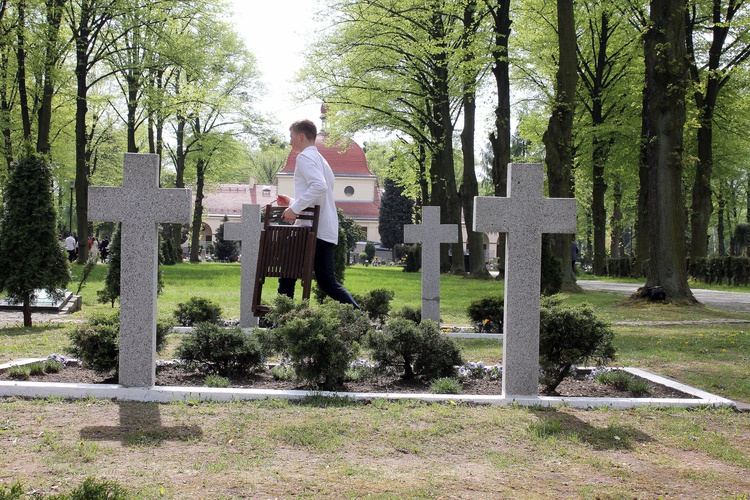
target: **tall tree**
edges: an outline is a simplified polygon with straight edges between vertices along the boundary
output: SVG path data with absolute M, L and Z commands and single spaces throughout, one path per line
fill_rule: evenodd
M 650 0 L 650 23 L 644 37 L 644 50 L 646 66 L 645 115 L 649 117 L 646 124 L 645 152 L 649 173 L 649 238 L 650 244 L 647 286 L 663 285 L 668 297 L 675 300 L 694 300 L 688 284 L 685 262 L 686 254 L 682 190 L 683 156 L 683 132 L 686 114 L 687 58 L 685 39 L 685 22 L 686 0 Z
M 690 60 L 689 73 L 693 86 L 691 91 L 698 113 L 697 140 L 697 161 L 695 179 L 692 189 L 691 218 L 691 241 L 689 254 L 692 262 L 707 255 L 708 229 L 713 208 L 711 182 L 714 163 L 714 142 L 713 135 L 716 105 L 721 91 L 736 68 L 750 58 L 750 8 L 747 1 L 740 0 L 691 0 L 686 14 L 686 29 L 687 53 Z
M 575 106 L 575 92 L 578 79 L 577 69 L 575 19 L 572 0 L 557 0 L 557 27 L 559 56 L 555 84 L 555 96 L 547 129 L 543 136 L 543 140 L 546 150 L 545 160 L 549 185 L 549 196 L 556 198 L 573 198 L 572 171 L 573 161 L 572 134 Z M 553 254 L 565 264 L 571 263 L 571 235 L 553 235 Z M 572 283 L 576 280 L 569 265 L 563 265 L 563 283 Z
M 0 290 L 5 290 L 10 298 L 23 303 L 24 327 L 32 327 L 31 302 L 36 298 L 39 290 L 46 290 L 49 296 L 61 298 L 60 289 L 68 284 L 70 277 L 66 254 L 57 237 L 57 220 L 54 203 L 53 183 L 50 167 L 44 157 L 28 153 L 12 166 L 7 186 L 4 191 L 5 201 L 0 220 Z
M 403 244 L 403 228 L 405 224 L 411 224 L 412 220 L 414 201 L 404 195 L 404 188 L 389 178 L 384 179 L 384 190 L 381 199 L 378 220 L 380 241 L 385 247 L 393 249 L 397 244 Z

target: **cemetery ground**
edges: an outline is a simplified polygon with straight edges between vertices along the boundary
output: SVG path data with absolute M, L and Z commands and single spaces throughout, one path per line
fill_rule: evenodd
M 341 398 L 312 397 L 300 402 L 277 400 L 224 403 L 188 401 L 165 404 L 107 401 L 6 398 L 0 402 L 0 485 L 21 481 L 26 491 L 49 493 L 69 491 L 88 477 L 117 480 L 135 498 L 305 497 L 310 498 L 472 498 L 523 497 L 645 498 L 676 496 L 683 498 L 746 498 L 750 487 L 750 417 L 730 409 L 672 409 L 642 408 L 624 411 L 560 407 L 552 409 L 378 400 L 356 402 Z M 750 402 L 750 324 L 721 322 L 750 316 L 710 308 L 630 303 L 611 293 L 568 293 L 566 301 L 592 303 L 597 314 L 614 324 L 617 365 L 647 369 L 735 401 Z M 181 265 L 164 268 L 165 290 L 158 300 L 159 315 L 169 316 L 177 304 L 193 296 L 206 296 L 221 304 L 227 318 L 238 318 L 240 266 L 223 264 Z M 34 328 L 0 327 L 0 362 L 64 352 L 71 324 L 40 324 L 36 318 Z M 345 285 L 355 294 L 379 287 L 395 290 L 393 308 L 420 306 L 420 274 L 401 273 L 399 268 L 348 268 Z M 468 325 L 465 308 L 478 297 L 502 293 L 502 283 L 441 276 L 441 314 L 445 325 Z M 498 341 L 459 339 L 467 360 L 497 363 L 503 358 Z M 70 319 L 81 320 L 94 311 L 110 309 L 94 302 L 105 267 L 98 266 L 82 290 L 84 309 Z M 705 324 L 653 325 L 650 321 L 715 321 Z M 171 334 L 166 358 L 180 339 Z

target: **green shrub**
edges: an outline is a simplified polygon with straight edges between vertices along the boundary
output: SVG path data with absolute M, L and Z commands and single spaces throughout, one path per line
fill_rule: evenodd
M 44 373 L 58 373 L 63 368 L 63 364 L 52 359 L 49 359 L 44 362 Z
M 546 296 L 550 296 L 560 292 L 562 288 L 563 278 L 563 269 L 561 259 L 554 256 L 553 247 L 553 236 L 550 234 L 542 234 L 542 253 L 540 289 L 540 293 Z
M 358 260 L 360 264 L 365 265 L 369 264 L 367 253 L 363 252 L 360 252 L 358 255 Z
M 375 289 L 370 291 L 363 295 L 358 295 L 354 297 L 359 306 L 366 312 L 370 320 L 378 323 L 383 324 L 388 316 L 391 306 L 391 302 L 395 295 L 394 291 L 386 289 Z
M 392 314 L 393 318 L 397 317 L 406 319 L 418 325 L 421 321 L 421 309 L 408 306 L 404 306 L 399 310 Z
M 222 388 L 226 388 L 230 386 L 230 381 L 228 378 L 213 374 L 210 374 L 205 377 L 204 384 L 205 386 L 210 387 Z
M 373 262 L 376 253 L 376 249 L 374 243 L 370 242 L 366 242 L 364 249 L 364 252 L 367 256 L 368 261 L 371 263 Z
M 28 380 L 30 377 L 30 370 L 28 365 L 15 365 L 10 367 L 7 371 L 7 375 L 10 379 L 17 380 Z
M 381 331 L 372 331 L 368 337 L 368 345 L 372 350 L 372 356 L 382 369 L 386 369 L 390 367 L 402 367 L 404 379 L 413 379 L 417 374 L 429 379 L 455 375 L 456 370 L 455 365 L 463 364 L 459 350 L 452 339 L 442 333 L 435 322 L 427 320 L 418 325 L 413 322 L 402 317 L 395 317 L 386 322 Z
M 284 381 L 293 380 L 296 376 L 295 371 L 293 366 L 284 363 L 280 363 L 271 369 L 271 373 L 272 377 L 276 380 L 286 380 Z
M 26 493 L 24 487 L 20 481 L 15 481 L 9 488 L 4 484 L 0 484 L 0 500 L 19 500 L 26 497 Z
M 495 297 L 484 297 L 471 303 L 467 308 L 467 313 L 475 329 L 480 332 L 496 332 L 503 333 L 504 309 L 504 299 L 501 295 Z
M 414 245 L 410 246 L 407 252 L 405 260 L 405 267 L 403 268 L 403 272 L 418 272 L 421 268 L 421 247 L 418 243 Z
M 172 313 L 178 324 L 182 326 L 192 326 L 202 322 L 215 323 L 219 323 L 223 313 L 221 306 L 209 299 L 198 297 L 191 297 L 187 303 L 178 303 L 177 309 Z
M 119 360 L 119 330 L 120 324 L 119 311 L 113 313 L 92 315 L 88 322 L 79 326 L 69 334 L 71 344 L 68 349 L 68 353 L 83 362 L 90 368 L 99 372 L 117 371 Z M 173 325 L 169 322 L 158 318 L 156 328 L 156 348 L 158 352 L 164 349 L 166 337 Z
M 263 339 L 263 344 L 274 348 L 276 352 L 283 355 L 291 360 L 298 378 L 309 385 L 326 389 L 334 388 L 343 382 L 350 362 L 357 358 L 360 348 L 360 341 L 370 329 L 370 322 L 350 306 L 329 300 L 314 308 L 305 302 L 290 305 L 289 302 L 276 300 L 275 305 L 284 311 L 275 311 L 274 316 L 277 327 L 267 332 Z
M 431 392 L 437 394 L 460 394 L 462 390 L 462 386 L 460 382 L 453 378 L 443 377 L 435 380 L 431 383 L 430 388 Z
M 212 323 L 198 323 L 191 332 L 187 333 L 182 337 L 181 342 L 176 351 L 177 357 L 197 367 L 205 373 L 217 373 L 223 376 L 255 370 L 265 361 L 257 335 L 244 333 L 241 328 L 237 327 L 226 329 Z
M 634 397 L 644 397 L 651 394 L 651 384 L 646 380 L 636 377 L 631 374 L 621 370 L 607 370 L 594 375 L 594 380 L 603 384 L 610 385 L 619 390 L 628 392 Z
M 563 306 L 561 297 L 543 298 L 540 319 L 540 364 L 542 375 L 540 380 L 546 386 L 545 390 L 553 392 L 559 384 L 569 373 L 573 365 L 581 365 L 594 359 L 598 365 L 605 364 L 614 358 L 615 349 L 612 343 L 614 334 L 608 323 L 596 317 L 591 306 L 585 303 L 578 306 Z
M 45 374 L 44 363 L 39 361 L 27 364 L 29 371 L 30 376 L 40 376 Z

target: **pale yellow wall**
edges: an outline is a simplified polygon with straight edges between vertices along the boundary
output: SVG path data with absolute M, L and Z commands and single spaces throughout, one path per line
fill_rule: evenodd
M 336 177 L 334 188 L 334 196 L 337 201 L 374 201 L 374 194 L 376 178 Z M 347 186 L 353 188 L 354 192 L 350 195 L 345 194 Z

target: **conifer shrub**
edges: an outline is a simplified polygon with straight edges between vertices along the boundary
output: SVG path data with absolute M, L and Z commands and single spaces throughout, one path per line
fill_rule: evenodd
M 456 375 L 456 366 L 462 365 L 463 361 L 459 349 L 451 338 L 442 333 L 435 322 L 430 320 L 424 320 L 419 325 L 408 319 L 401 317 L 395 317 L 388 320 L 380 331 L 372 331 L 367 338 L 367 345 L 372 351 L 373 360 L 383 369 L 398 368 L 403 370 L 403 378 L 407 380 L 414 379 L 418 375 L 430 380 L 441 377 L 451 377 Z
M 504 309 L 504 298 L 501 296 L 488 296 L 472 302 L 467 308 L 467 313 L 475 329 L 479 332 L 494 332 L 503 333 Z
M 251 372 L 261 367 L 265 360 L 257 334 L 245 334 L 240 327 L 223 328 L 214 323 L 202 322 L 196 324 L 191 332 L 184 334 L 176 351 L 176 356 L 185 361 L 190 365 L 195 366 L 203 373 L 213 373 L 224 376 L 246 372 Z
M 604 365 L 615 357 L 615 348 L 613 344 L 614 333 L 608 323 L 596 317 L 591 306 L 585 303 L 577 306 L 563 305 L 560 296 L 543 297 L 540 318 L 540 357 L 541 381 L 545 386 L 545 391 L 552 392 L 570 372 L 573 366 L 594 362 L 598 365 Z
M 405 265 L 402 272 L 418 272 L 421 268 L 421 245 L 415 244 L 410 247 L 406 254 Z
M 86 324 L 80 325 L 68 335 L 72 343 L 68 349 L 68 353 L 81 361 L 88 367 L 98 372 L 109 372 L 118 370 L 119 356 L 119 334 L 120 324 L 119 311 L 114 313 L 93 315 Z M 165 345 L 167 336 L 173 324 L 160 318 L 157 322 L 156 329 L 156 351 L 162 351 Z
M 418 325 L 422 321 L 421 314 L 421 309 L 408 306 L 403 306 L 401 309 L 395 312 L 391 315 L 392 319 L 397 317 L 406 319 Z
M 330 300 L 314 307 L 305 301 L 295 303 L 286 298 L 279 297 L 275 300 L 270 319 L 278 326 L 263 333 L 261 342 L 265 348 L 290 359 L 298 378 L 311 386 L 323 389 L 333 389 L 343 383 L 349 364 L 356 359 L 360 351 L 361 340 L 371 329 L 370 322 L 350 306 Z
M 391 290 L 381 288 L 368 291 L 365 295 L 358 295 L 354 296 L 355 300 L 366 313 L 371 321 L 383 324 L 387 318 L 391 307 L 391 302 L 395 296 L 395 292 Z
M 173 315 L 178 324 L 182 326 L 192 326 L 202 322 L 215 323 L 219 323 L 222 317 L 223 311 L 220 305 L 210 299 L 193 296 L 185 303 L 178 303 L 177 308 L 173 313 Z

